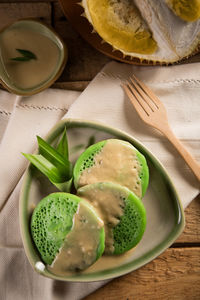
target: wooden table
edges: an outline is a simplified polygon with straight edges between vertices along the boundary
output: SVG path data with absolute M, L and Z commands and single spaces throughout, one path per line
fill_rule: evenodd
M 185 211 L 186 219 L 186 226 L 184 231 L 174 244 L 156 259 L 138 270 L 116 279 L 83 300 L 144 300 L 150 300 L 155 299 L 164 300 L 171 299 L 169 300 L 179 299 L 196 300 L 200 299 L 200 205 L 200 196 L 193 201 Z M 102 54 L 98 52 L 85 42 L 73 29 L 65 18 L 57 1 L 45 0 L 7 0 L 0 0 L 0 27 L 1 27 L 19 18 L 33 17 L 41 20 L 48 24 L 53 26 L 58 33 L 62 36 L 68 46 L 69 52 L 69 59 L 66 67 L 62 75 L 53 86 L 56 88 L 70 89 L 82 91 L 92 79 L 110 59 Z M 189 62 L 195 62 L 200 61 L 200 54 L 191 58 Z

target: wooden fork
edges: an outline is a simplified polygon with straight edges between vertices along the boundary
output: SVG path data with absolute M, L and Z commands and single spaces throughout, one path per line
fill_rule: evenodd
M 150 125 L 162 132 L 174 146 L 179 152 L 200 182 L 200 165 L 192 156 L 186 149 L 183 145 L 176 137 L 172 131 L 168 123 L 166 110 L 163 104 L 153 92 L 143 83 L 133 75 L 127 83 L 122 85 L 128 97 L 138 113 L 142 120 L 149 125 Z

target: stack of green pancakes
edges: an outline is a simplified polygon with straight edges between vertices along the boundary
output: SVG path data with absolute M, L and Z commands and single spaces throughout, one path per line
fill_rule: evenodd
M 148 167 L 144 156 L 131 144 L 125 141 L 117 139 L 109 139 L 96 143 L 89 147 L 80 155 L 75 164 L 73 173 L 75 190 L 77 195 L 66 193 L 54 193 L 49 195 L 39 202 L 33 213 L 31 223 L 31 230 L 33 239 L 43 261 L 47 264 L 50 271 L 56 274 L 64 275 L 68 272 L 72 272 L 81 271 L 87 268 L 103 255 L 115 255 L 122 254 L 136 246 L 141 239 L 144 233 L 146 225 L 146 214 L 144 206 L 141 200 L 145 193 L 148 185 L 149 177 Z

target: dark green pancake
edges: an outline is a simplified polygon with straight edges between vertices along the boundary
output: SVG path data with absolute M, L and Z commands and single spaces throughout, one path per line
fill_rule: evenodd
M 74 169 L 74 184 L 77 189 L 82 186 L 96 182 L 102 182 L 106 181 L 113 182 L 120 184 L 127 187 L 135 193 L 139 198 L 143 197 L 146 191 L 148 185 L 149 179 L 149 172 L 146 160 L 144 156 L 130 143 L 122 140 L 116 139 L 109 139 L 107 140 L 101 141 L 87 148 L 80 156 L 76 162 Z M 120 161 L 116 161 L 115 157 L 111 156 L 109 162 L 106 162 L 108 168 L 112 169 L 116 165 L 119 173 L 118 175 L 115 169 L 114 169 L 111 174 L 110 178 L 104 176 L 103 172 L 100 177 L 95 179 L 88 178 L 88 180 L 81 181 L 83 177 L 84 172 L 89 172 L 93 167 L 101 168 L 100 163 L 94 160 L 101 154 L 103 150 L 106 152 L 105 147 L 108 144 L 113 146 L 114 149 L 119 146 L 122 147 L 121 150 L 126 151 L 121 154 L 122 156 Z M 135 177 L 135 183 L 130 186 L 127 183 L 130 176 Z M 129 162 L 125 170 L 124 164 L 127 163 L 127 153 L 131 154 L 133 155 L 129 158 Z M 135 172 L 133 176 L 133 167 L 137 173 Z M 104 157 L 102 160 L 104 164 Z
M 51 265 L 54 259 L 60 248 L 61 248 L 66 237 L 71 231 L 73 227 L 73 218 L 78 209 L 80 201 L 92 214 L 92 218 L 99 221 L 99 217 L 91 206 L 87 202 L 80 198 L 74 195 L 67 193 L 63 193 L 59 192 L 57 193 L 53 193 L 42 199 L 36 207 L 32 215 L 31 224 L 31 231 L 33 239 L 42 259 L 46 264 Z M 104 242 L 105 240 L 104 227 L 102 227 L 99 232 L 99 242 L 98 246 L 96 250 L 96 259 L 98 259 L 102 254 L 104 250 Z
M 104 222 L 106 237 L 106 245 L 105 252 L 109 254 L 121 254 L 129 250 L 137 245 L 141 239 L 144 233 L 146 225 L 146 212 L 143 204 L 141 200 L 132 192 L 129 189 L 118 184 L 108 182 L 104 182 L 100 183 L 96 183 L 84 186 L 78 189 L 78 195 L 93 204 Z M 113 247 L 110 248 L 110 235 L 111 233 Z

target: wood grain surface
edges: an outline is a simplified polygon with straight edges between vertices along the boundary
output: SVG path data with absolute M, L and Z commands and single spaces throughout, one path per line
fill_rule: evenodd
M 195 300 L 200 299 L 200 292 L 199 288 L 200 280 L 199 276 L 200 270 L 199 249 L 195 248 L 184 248 L 184 252 L 179 248 L 175 249 L 171 248 L 166 251 L 156 259 L 138 270 L 120 278 L 115 279 L 99 290 L 83 299 L 86 300 L 100 300 L 104 299 L 109 300 L 139 300 L 150 299 L 157 300 L 186 299 Z
M 153 261 L 139 269 L 124 276 L 115 279 L 91 295 L 83 300 L 147 300 L 152 300 L 156 299 L 161 300 L 200 300 L 200 195 L 188 206 L 185 212 L 186 220 L 186 224 L 185 229 L 181 236 L 177 239 L 173 245 Z M 81 38 L 79 34 L 74 30 L 69 22 L 65 17 L 57 1 L 45 0 L 0 0 L 0 28 L 20 18 L 32 17 L 41 20 L 55 28 L 58 33 L 62 36 L 67 45 L 69 53 L 69 59 L 65 69 L 61 76 L 53 86 L 55 88 L 69 89 L 83 91 L 94 77 L 110 59 L 101 53 L 97 51 Z M 200 54 L 191 58 L 187 63 L 200 62 Z

